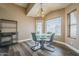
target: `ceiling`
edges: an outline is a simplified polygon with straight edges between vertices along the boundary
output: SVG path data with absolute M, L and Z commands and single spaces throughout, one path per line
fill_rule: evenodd
M 26 8 L 28 3 L 15 3 L 16 5 Z
M 70 4 L 68 3 L 44 3 L 43 2 L 42 7 L 44 11 L 44 15 L 45 15 L 52 11 L 56 11 L 55 10 L 64 8 Z M 41 4 L 39 3 L 35 3 L 32 7 L 27 14 L 27 16 L 38 17 L 40 16 L 41 6 Z M 15 5 L 18 5 L 25 8 L 27 7 L 27 3 L 18 3 Z M 31 4 L 31 3 L 30 2 L 30 4 Z

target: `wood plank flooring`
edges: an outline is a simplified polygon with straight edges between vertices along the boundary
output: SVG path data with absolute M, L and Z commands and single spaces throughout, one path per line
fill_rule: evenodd
M 56 43 L 51 44 L 55 47 L 54 52 L 52 52 L 45 50 L 41 50 L 41 49 L 37 51 L 35 51 L 35 52 L 30 49 L 30 45 L 31 46 L 35 44 L 31 41 L 27 41 L 27 42 L 20 43 L 13 45 L 9 47 L 0 48 L 0 55 L 9 56 L 78 56 L 78 54 L 77 54 L 72 50 L 67 47 L 64 46 Z M 4 54 L 1 54 L 2 53 Z

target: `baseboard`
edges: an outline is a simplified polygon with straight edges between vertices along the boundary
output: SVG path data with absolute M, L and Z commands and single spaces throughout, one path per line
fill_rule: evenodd
M 74 51 L 79 54 L 79 50 L 68 44 L 63 42 L 57 41 L 53 41 L 55 42 L 66 46 Z
M 53 41 L 55 42 L 66 46 L 74 51 L 79 54 L 79 50 L 68 44 L 63 42 L 57 41 Z M 32 39 L 25 39 L 23 40 L 19 40 L 18 43 L 21 43 Z
M 18 44 L 19 43 L 25 42 L 32 39 L 24 39 L 22 40 L 18 40 Z

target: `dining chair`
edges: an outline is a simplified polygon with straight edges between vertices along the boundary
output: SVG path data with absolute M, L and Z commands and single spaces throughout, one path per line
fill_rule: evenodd
M 52 32 L 47 32 L 48 36 L 47 35 L 48 39 L 50 39 L 50 37 L 52 34 Z
M 54 32 L 51 36 L 49 41 L 48 41 L 50 44 L 53 43 L 54 37 L 55 37 L 55 33 Z
M 47 34 L 52 34 L 52 32 L 47 32 Z
M 49 41 L 46 41 L 46 45 L 49 47 L 53 47 L 53 48 L 55 47 L 51 46 L 53 42 L 55 35 L 55 34 L 54 32 L 51 36 Z
M 32 33 L 32 38 L 35 43 L 35 45 L 30 48 L 34 51 L 38 50 L 40 47 L 38 47 L 40 43 L 40 40 L 37 40 L 36 33 Z M 37 47 L 38 47 L 38 48 Z
M 46 42 L 41 45 L 43 46 L 42 50 L 47 50 L 51 52 L 54 52 L 55 50 L 54 46 L 52 44 L 54 39 L 55 33 L 54 33 L 49 37 L 51 38 L 47 38 L 51 40 L 47 41 L 49 40 L 44 40 L 43 43 L 44 41 Z

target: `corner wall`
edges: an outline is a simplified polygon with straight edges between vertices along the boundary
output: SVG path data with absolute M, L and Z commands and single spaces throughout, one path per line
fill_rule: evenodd
M 27 39 L 31 37 L 31 32 L 34 32 L 35 30 L 35 25 L 34 27 L 35 22 L 34 24 L 35 21 L 34 18 L 26 16 L 25 11 L 25 9 L 20 7 L 13 4 L 8 4 L 10 3 L 6 4 L 8 3 L 2 4 L 4 3 L 0 4 L 0 19 L 14 20 L 16 20 L 18 23 L 18 36 L 19 40 L 22 40 Z
M 51 12 L 48 14 L 47 13 L 46 20 L 52 19 L 59 16 L 62 18 L 62 25 L 61 28 L 62 26 L 61 31 L 61 35 L 62 36 L 58 37 L 57 41 L 63 42 L 68 44 L 73 47 L 77 49 L 79 49 L 79 45 L 78 47 L 79 43 L 79 4 L 75 3 L 73 3 L 69 5 L 64 9 L 62 9 Z M 77 11 L 77 34 L 76 39 L 72 39 L 68 37 L 67 36 L 67 28 L 68 30 L 67 26 L 68 28 L 67 21 L 68 23 L 67 19 L 68 21 L 67 17 L 68 19 L 67 14 L 73 10 L 76 9 Z
M 78 47 L 79 43 L 79 4 L 75 3 L 77 4 L 72 3 L 74 4 L 71 4 L 67 7 L 65 9 L 65 20 L 66 18 L 65 25 L 66 29 L 65 30 L 65 42 L 70 45 L 77 49 L 79 49 L 79 45 Z M 77 34 L 76 39 L 72 39 L 68 37 L 67 36 L 67 31 L 68 27 L 67 29 L 68 25 L 67 27 L 67 19 L 68 21 L 67 17 L 68 19 L 67 14 L 73 10 L 76 9 L 77 11 L 77 23 L 78 21 L 77 26 Z

